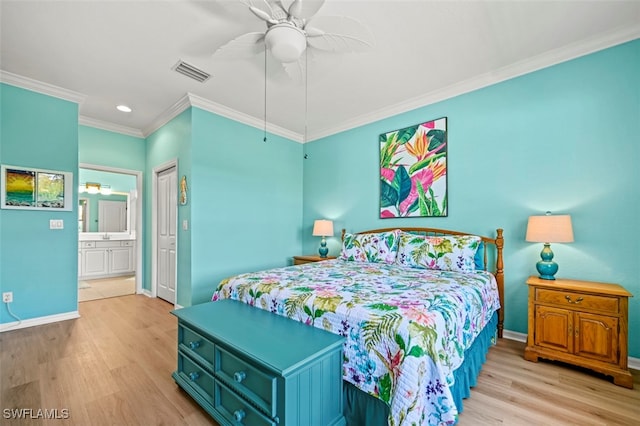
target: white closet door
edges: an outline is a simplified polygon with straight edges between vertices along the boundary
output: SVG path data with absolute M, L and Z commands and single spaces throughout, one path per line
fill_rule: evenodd
M 177 172 L 175 166 L 158 174 L 157 183 L 157 239 L 158 243 L 157 258 L 157 295 L 161 298 L 175 304 L 176 284 L 176 265 L 177 261 L 176 244 L 177 212 Z

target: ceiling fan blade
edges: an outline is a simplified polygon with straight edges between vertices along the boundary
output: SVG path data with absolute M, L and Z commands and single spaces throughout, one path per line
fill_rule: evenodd
M 307 20 L 314 16 L 324 4 L 326 0 L 294 0 L 291 4 L 287 10 L 290 15 L 296 18 L 301 19 Z
M 259 53 L 264 52 L 264 32 L 251 32 L 240 36 L 228 42 L 217 49 L 212 55 L 219 59 L 225 58 L 238 59 L 252 57 Z
M 374 46 L 375 40 L 370 30 L 364 25 L 358 21 L 352 18 L 343 16 L 323 16 L 315 18 L 312 22 L 313 26 L 309 25 L 305 26 L 308 45 L 314 48 L 327 51 L 342 52 L 355 52 L 364 51 Z
M 269 23 L 273 24 L 277 24 L 278 21 L 277 21 L 271 17 L 271 15 L 264 11 L 256 7 L 252 6 L 249 7 L 249 8 L 251 12 L 252 12 L 259 18 Z

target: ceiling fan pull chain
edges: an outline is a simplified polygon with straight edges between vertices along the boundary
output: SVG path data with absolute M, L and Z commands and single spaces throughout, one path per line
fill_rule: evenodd
M 264 127 L 263 142 L 267 142 L 267 48 L 265 44 L 264 55 Z
M 303 143 L 307 143 L 307 137 L 308 115 L 308 51 L 309 50 L 305 49 L 305 91 L 305 95 L 304 99 L 305 105 L 304 120 L 305 118 L 304 128 L 304 132 Z

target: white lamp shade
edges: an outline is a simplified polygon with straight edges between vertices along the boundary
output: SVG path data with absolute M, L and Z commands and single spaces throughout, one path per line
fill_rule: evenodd
M 529 216 L 526 235 L 526 241 L 532 242 L 553 243 L 566 243 L 574 241 L 571 219 L 570 215 L 542 215 L 538 216 Z
M 315 236 L 323 236 L 325 237 L 334 235 L 333 226 L 333 222 L 330 220 L 315 220 L 312 235 Z
M 265 42 L 267 47 L 275 58 L 281 62 L 285 63 L 297 61 L 299 59 L 306 48 L 306 36 L 300 29 L 288 24 L 278 24 L 269 28 L 265 36 Z

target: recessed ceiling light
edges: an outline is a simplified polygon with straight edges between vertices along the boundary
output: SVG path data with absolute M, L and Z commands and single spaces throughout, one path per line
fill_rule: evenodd
M 132 110 L 131 108 L 125 105 L 119 105 L 116 107 L 119 111 L 126 112 L 131 112 Z

